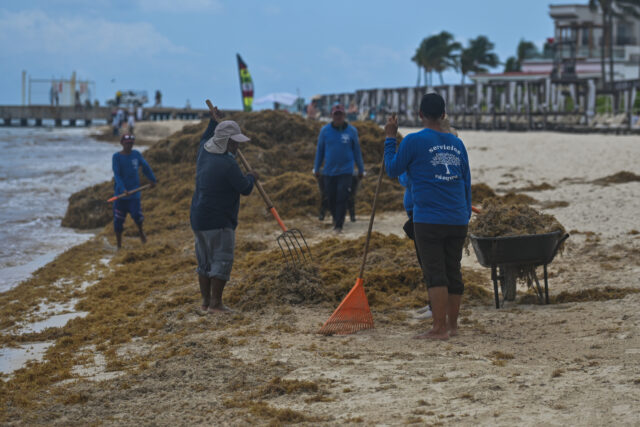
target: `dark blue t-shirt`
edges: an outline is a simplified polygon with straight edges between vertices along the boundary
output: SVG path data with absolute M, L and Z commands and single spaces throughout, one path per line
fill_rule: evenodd
M 233 156 L 229 154 L 216 154 L 208 152 L 204 148 L 206 141 L 212 137 L 218 122 L 211 120 L 207 129 L 201 139 L 197 156 L 196 179 L 196 185 L 191 205 L 190 218 L 192 229 L 197 231 L 227 228 L 236 229 L 238 222 L 239 203 L 240 195 L 249 195 L 253 189 L 254 181 L 252 176 L 245 176 Z
M 140 152 L 136 150 L 132 150 L 130 154 L 126 155 L 116 151 L 112 158 L 112 165 L 114 176 L 114 191 L 116 196 L 126 191 L 130 191 L 140 187 L 140 182 L 138 170 L 141 167 L 144 174 L 152 183 L 157 181 L 150 167 Z M 141 197 L 139 192 L 122 198 L 123 199 L 138 199 Z

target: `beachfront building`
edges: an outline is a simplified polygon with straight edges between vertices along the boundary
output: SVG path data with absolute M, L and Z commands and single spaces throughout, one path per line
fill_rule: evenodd
M 549 14 L 554 21 L 554 35 L 548 39 L 542 52 L 531 52 L 522 62 L 520 71 L 504 73 L 481 73 L 470 76 L 475 82 L 486 83 L 490 81 L 508 80 L 532 81 L 550 76 L 556 80 L 574 80 L 595 79 L 601 85 L 603 71 L 606 81 L 610 81 L 609 42 L 603 30 L 603 13 L 599 10 L 593 10 L 586 4 L 559 4 L 550 6 Z M 613 79 L 618 81 L 640 79 L 640 18 L 628 14 L 621 16 L 614 16 L 612 28 Z M 601 61 L 604 46 L 605 61 L 603 70 Z M 636 9 L 640 15 L 640 8 Z

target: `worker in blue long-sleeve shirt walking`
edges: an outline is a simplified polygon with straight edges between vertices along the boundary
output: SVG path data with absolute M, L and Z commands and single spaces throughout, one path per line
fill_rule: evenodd
M 135 141 L 135 135 L 126 134 L 121 137 L 122 150 L 113 154 L 112 165 L 114 176 L 114 187 L 115 195 L 125 194 L 140 187 L 140 181 L 138 169 L 141 168 L 146 177 L 151 181 L 153 187 L 157 182 L 152 170 L 140 152 L 132 149 Z M 141 196 L 139 192 L 117 199 L 114 203 L 113 207 L 114 217 L 114 230 L 116 235 L 117 247 L 121 249 L 122 241 L 123 225 L 128 212 L 138 227 L 142 243 L 146 243 L 146 238 L 143 228 L 143 222 L 144 218 L 141 207 Z
M 461 140 L 442 129 L 441 122 L 445 117 L 445 101 L 439 94 L 431 93 L 423 96 L 420 107 L 420 117 L 425 128 L 418 132 L 407 135 L 396 151 L 397 118 L 391 116 L 385 127 L 385 167 L 389 176 L 395 178 L 406 172 L 412 186 L 414 235 L 433 313 L 433 326 L 431 330 L 414 338 L 446 339 L 457 334 L 457 320 L 464 288 L 460 263 L 469 220 L 471 215 L 471 183 L 469 163 L 466 148 Z
M 314 165 L 314 173 L 318 179 L 323 179 L 323 189 L 329 201 L 329 208 L 333 218 L 335 232 L 341 232 L 343 227 L 349 198 L 352 188 L 352 178 L 354 170 L 354 163 L 358 168 L 358 179 L 362 178 L 364 174 L 364 166 L 356 128 L 345 121 L 345 111 L 343 105 L 337 104 L 332 109 L 332 121 L 321 129 L 318 139 L 316 155 Z

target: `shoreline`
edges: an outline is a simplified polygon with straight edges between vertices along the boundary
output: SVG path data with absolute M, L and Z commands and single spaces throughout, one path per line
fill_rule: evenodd
M 100 229 L 86 230 L 79 230 L 58 225 L 59 228 L 77 236 L 76 241 L 69 246 L 60 247 L 45 253 L 38 255 L 27 263 L 1 268 L 0 273 L 2 280 L 0 287 L 0 294 L 17 286 L 22 282 L 29 279 L 34 272 L 50 263 L 59 255 L 71 248 L 80 245 L 94 237 L 99 233 Z M 182 129 L 186 125 L 195 123 L 199 121 L 179 120 L 173 120 L 166 122 L 142 122 L 139 131 L 142 139 L 135 141 L 143 151 L 150 145 Z M 52 135 L 61 134 L 54 138 L 63 138 L 65 133 L 72 130 L 96 141 L 111 143 L 115 146 L 119 145 L 119 139 L 111 137 L 111 126 L 96 126 L 88 128 L 69 129 L 63 128 L 45 128 Z M 74 192 L 80 191 L 84 188 L 77 188 Z

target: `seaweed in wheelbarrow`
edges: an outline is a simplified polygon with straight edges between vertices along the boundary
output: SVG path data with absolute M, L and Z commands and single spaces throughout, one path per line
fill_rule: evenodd
M 469 231 L 478 260 L 483 265 L 491 268 L 494 281 L 499 278 L 501 283 L 503 299 L 513 301 L 516 295 L 516 281 L 520 280 L 526 283 L 529 288 L 533 287 L 542 298 L 542 290 L 536 275 L 536 267 L 544 264 L 545 276 L 545 293 L 547 293 L 546 266 L 558 252 L 562 252 L 567 235 L 565 229 L 554 216 L 542 213 L 524 204 L 512 204 L 496 198 L 490 198 L 483 202 L 481 213 L 475 216 L 469 226 Z M 468 252 L 469 238 L 466 243 Z

